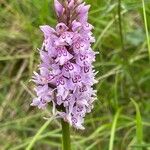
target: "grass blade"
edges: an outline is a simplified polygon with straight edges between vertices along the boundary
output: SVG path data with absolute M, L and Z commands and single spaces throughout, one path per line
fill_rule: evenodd
M 144 19 L 145 29 L 147 41 L 148 48 L 149 56 L 149 60 L 150 58 L 150 43 L 149 34 L 147 22 L 146 11 L 145 6 L 145 2 L 146 1 L 142 0 L 143 14 Z
M 121 109 L 118 109 L 117 113 L 115 115 L 112 125 L 110 139 L 109 146 L 109 150 L 113 150 L 114 140 L 115 136 L 115 132 L 118 118 L 119 118 L 119 116 Z
M 49 124 L 53 119 L 53 117 L 50 118 L 50 119 L 46 121 L 44 125 L 41 127 L 37 133 L 33 138 L 30 143 L 27 147 L 26 150 L 31 150 L 34 144 L 37 140 L 41 133 L 46 129 Z
M 137 103 L 136 103 L 134 99 L 131 99 L 131 100 L 135 107 L 136 111 L 136 134 L 137 144 L 140 145 L 142 144 L 143 138 L 143 131 L 142 120 L 139 107 Z

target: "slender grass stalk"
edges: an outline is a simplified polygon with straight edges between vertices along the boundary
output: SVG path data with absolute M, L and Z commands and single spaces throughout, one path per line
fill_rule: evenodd
M 51 118 L 45 122 L 45 124 L 39 129 L 37 133 L 33 138 L 27 147 L 26 150 L 31 150 L 33 146 L 38 139 L 41 134 L 47 127 L 53 119 L 53 117 Z
M 136 120 L 135 118 L 136 124 L 136 141 L 137 143 L 135 144 L 142 145 L 143 139 L 143 130 L 142 119 L 139 107 L 135 100 L 133 99 L 131 99 L 131 100 L 135 107 L 136 111 Z M 142 148 L 139 148 L 139 150 L 142 150 Z
M 62 127 L 62 150 L 71 150 L 71 146 L 70 135 L 70 129 L 69 124 L 62 119 L 61 121 Z
M 147 41 L 148 48 L 149 56 L 149 60 L 150 58 L 150 41 L 148 27 L 147 22 L 146 11 L 145 6 L 145 2 L 146 1 L 142 0 L 143 13 L 144 19 L 145 29 Z
M 125 50 L 124 41 L 123 35 L 122 24 L 121 10 L 121 0 L 118 0 L 118 15 L 119 25 L 119 29 L 121 41 L 122 50 Z
M 115 110 L 117 110 L 119 106 L 118 103 L 118 79 L 119 77 L 118 72 L 115 77 L 114 91 L 114 102 Z
M 116 128 L 118 117 L 119 119 L 119 116 L 121 109 L 118 109 L 117 113 L 115 115 L 112 125 L 110 139 L 109 146 L 109 150 L 113 150 L 114 141 Z
M 24 59 L 30 58 L 30 55 L 28 54 L 23 54 L 25 55 L 21 55 L 11 56 L 0 56 L 0 61 L 6 61 L 11 60 Z

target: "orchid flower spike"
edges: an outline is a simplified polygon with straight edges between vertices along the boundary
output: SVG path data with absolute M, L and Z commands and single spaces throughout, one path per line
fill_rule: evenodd
M 85 116 L 88 113 L 90 113 L 93 107 L 93 103 L 96 98 L 96 92 L 93 88 L 93 85 L 97 82 L 95 79 L 95 71 L 92 64 L 95 60 L 96 53 L 92 50 L 91 45 L 95 42 L 95 38 L 93 37 L 92 32 L 93 27 L 88 21 L 88 13 L 90 6 L 85 4 L 82 0 L 66 0 L 64 1 L 54 0 L 54 5 L 58 21 L 58 23 L 55 28 L 53 28 L 47 25 L 39 26 L 44 35 L 44 39 L 43 44 L 40 50 L 40 54 L 41 62 L 39 66 L 39 71 L 34 73 L 32 79 L 36 85 L 35 90 L 37 97 L 33 99 L 32 106 L 37 106 L 41 109 L 45 109 L 49 103 L 54 108 L 51 110 L 57 110 L 58 117 L 62 118 L 72 126 L 78 129 L 84 129 L 83 125 Z

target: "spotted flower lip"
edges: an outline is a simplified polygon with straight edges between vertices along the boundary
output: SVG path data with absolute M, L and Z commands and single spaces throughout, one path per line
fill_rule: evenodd
M 83 122 L 84 124 L 84 119 L 87 113 L 90 113 L 93 108 L 93 103 L 96 98 L 96 92 L 93 88 L 93 85 L 97 82 L 95 79 L 96 72 L 95 71 L 92 64 L 95 60 L 96 51 L 95 53 L 90 46 L 96 41 L 92 34 L 92 30 L 94 28 L 88 21 L 88 13 L 90 6 L 80 0 L 66 0 L 64 1 L 54 0 L 54 5 L 58 21 L 57 25 L 53 28 L 48 25 L 39 26 L 44 35 L 44 40 L 41 49 L 39 50 L 41 62 L 39 65 L 39 71 L 33 74 L 32 80 L 35 84 L 35 90 L 36 96 L 33 100 L 31 104 L 32 106 L 36 106 L 40 109 L 46 109 L 48 104 L 52 104 L 53 109 L 58 116 L 63 119 L 71 125 L 77 129 L 84 129 Z

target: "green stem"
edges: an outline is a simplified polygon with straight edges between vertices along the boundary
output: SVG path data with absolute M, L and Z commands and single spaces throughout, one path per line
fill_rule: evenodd
M 122 22 L 121 9 L 121 0 L 118 0 L 118 13 L 119 25 L 119 29 L 121 41 L 122 50 L 124 51 L 125 49 L 124 44 L 124 40 L 122 26 Z
M 70 129 L 69 124 L 62 119 L 61 121 L 62 127 L 62 150 L 71 150 L 70 134 Z
M 29 144 L 26 149 L 27 150 L 31 150 L 35 143 L 38 139 L 42 133 L 48 126 L 53 119 L 53 117 L 51 117 L 51 118 L 44 123 L 44 124 L 38 131 Z
M 144 20 L 145 28 L 147 41 L 148 48 L 149 56 L 149 60 L 150 58 L 150 41 L 148 27 L 148 23 L 146 14 L 145 1 L 143 0 L 142 1 L 143 12 Z

